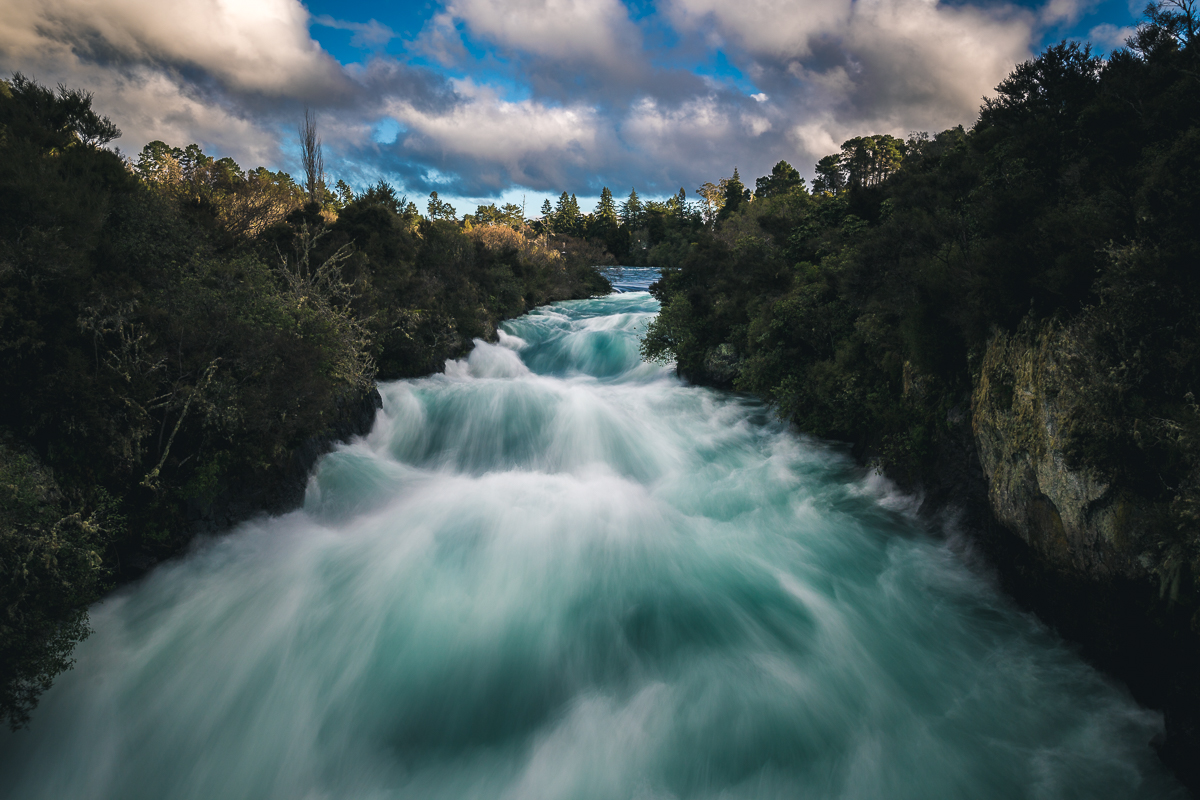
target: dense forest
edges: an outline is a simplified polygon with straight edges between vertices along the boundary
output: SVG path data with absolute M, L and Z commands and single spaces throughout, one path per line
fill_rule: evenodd
M 83 90 L 46 88 L 17 75 L 0 88 L 0 485 L 0 716 L 20 727 L 54 676 L 70 665 L 72 648 L 87 632 L 86 607 L 110 587 L 179 552 L 199 530 L 219 530 L 255 512 L 281 510 L 299 501 L 310 464 L 335 439 L 368 429 L 378 400 L 374 380 L 426 374 L 465 352 L 475 337 L 492 338 L 498 321 L 551 301 L 606 292 L 610 287 L 595 268 L 604 254 L 579 238 L 533 229 L 522 220 L 455 220 L 430 197 L 428 217 L 384 182 L 357 194 L 340 181 L 327 189 L 311 119 L 300 129 L 306 160 L 304 181 L 262 168 L 244 172 L 233 160 L 153 141 L 131 160 L 104 146 L 120 134 L 112 122 L 96 114 Z

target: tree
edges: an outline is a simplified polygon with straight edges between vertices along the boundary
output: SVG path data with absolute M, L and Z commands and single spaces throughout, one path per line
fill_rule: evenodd
M 620 219 L 622 224 L 628 226 L 636 225 L 640 221 L 643 210 L 641 202 L 636 192 L 636 189 L 632 189 L 628 199 L 621 205 L 620 214 Z
M 697 194 L 704 200 L 704 208 L 703 213 L 706 224 L 714 221 L 724 204 L 724 189 L 728 179 L 721 179 L 718 184 L 707 182 L 697 189 Z
M 618 214 L 615 202 L 609 187 L 605 186 L 602 190 L 594 215 L 599 224 L 604 225 L 611 223 L 614 227 L 618 222 Z
M 770 175 L 761 177 L 756 180 L 755 197 L 762 198 L 785 195 L 795 190 L 803 189 L 805 185 L 805 179 L 801 177 L 797 170 L 785 160 L 781 160 L 773 167 Z
M 310 203 L 321 203 L 324 198 L 324 169 L 322 141 L 318 134 L 315 113 L 306 107 L 303 122 L 298 129 L 301 148 L 301 160 L 305 178 L 304 189 Z
M 121 136 L 120 130 L 107 118 L 96 114 L 91 107 L 93 94 L 75 89 L 68 89 L 60 84 L 56 92 L 29 80 L 18 71 L 7 85 L 7 91 L 15 102 L 12 107 L 14 111 L 19 110 L 26 118 L 20 121 L 23 129 L 38 136 L 48 146 L 64 148 L 77 143 L 94 150 Z
M 669 213 L 673 214 L 677 219 L 682 220 L 687 218 L 689 211 L 684 188 L 682 186 L 678 193 L 667 200 L 665 205 Z
M 476 211 L 471 217 L 471 221 L 475 224 L 496 224 L 500 221 L 501 213 L 500 209 L 494 204 L 488 204 L 486 205 L 478 205 Z
M 397 214 L 401 213 L 407 199 L 397 196 L 394 187 L 382 179 L 370 187 L 357 198 L 358 202 L 364 206 L 375 205 L 380 205 Z
M 184 179 L 194 183 L 204 179 L 208 166 L 214 163 L 214 159 L 203 153 L 198 144 L 192 143 L 181 151 L 177 149 L 172 151 L 178 161 Z
M 553 225 L 556 232 L 575 235 L 579 233 L 582 226 L 582 214 L 577 200 L 574 194 L 569 195 L 564 191 L 560 196 L 553 212 Z
M 738 170 L 736 166 L 732 177 L 725 181 L 723 198 L 724 202 L 721 210 L 718 215 L 718 219 L 723 219 L 734 213 L 750 200 L 750 193 L 741 182 Z
M 453 221 L 457 219 L 456 210 L 451 204 L 440 200 L 436 191 L 431 192 L 427 207 L 428 215 L 431 220 L 448 220 Z
M 903 160 L 904 142 L 887 134 L 870 136 L 855 137 L 843 143 L 840 162 L 849 188 L 861 188 L 879 185 L 890 175 L 898 170 Z
M 826 193 L 836 195 L 846 188 L 846 178 L 841 162 L 842 154 L 831 154 L 821 159 L 815 166 L 816 176 L 813 187 L 815 193 Z
M 1035 59 L 1021 64 L 997 87 L 995 97 L 985 98 L 980 114 L 981 128 L 996 127 L 1008 131 L 1024 127 L 1046 130 L 1062 128 L 1061 121 L 1072 117 L 1093 100 L 1098 89 L 1103 60 L 1091 54 L 1090 45 L 1081 45 L 1076 42 L 1064 42 L 1050 47 Z
M 1197 28 L 1200 24 L 1200 10 L 1197 6 L 1197 0 L 1155 0 L 1147 5 L 1144 11 L 1147 20 L 1139 25 L 1135 34 L 1130 40 L 1129 44 L 1142 53 L 1151 48 L 1141 46 L 1149 43 L 1170 41 L 1181 49 L 1188 46 L 1194 41 Z
M 161 185 L 178 183 L 182 178 L 182 169 L 179 163 L 179 157 L 183 153 L 176 148 L 172 148 L 158 139 L 145 145 L 139 155 L 134 167 L 135 172 L 144 182 Z
M 355 198 L 355 194 L 352 188 L 343 180 L 339 179 L 334 187 L 339 201 L 343 208 L 353 202 Z
M 500 214 L 499 221 L 514 228 L 521 228 L 525 223 L 524 213 L 522 207 L 513 203 L 507 203 L 500 208 Z

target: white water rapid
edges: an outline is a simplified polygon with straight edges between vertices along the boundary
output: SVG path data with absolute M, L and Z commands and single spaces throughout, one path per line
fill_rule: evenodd
M 505 324 L 499 344 L 482 343 L 441 375 L 383 385 L 384 407 L 372 432 L 322 459 L 302 510 L 242 525 L 116 593 L 92 609 L 94 635 L 78 648 L 76 668 L 60 677 L 23 732 L 0 735 L 0 797 L 27 800 L 282 800 L 427 798 L 441 800 L 771 799 L 1148 798 L 1185 797 L 1148 746 L 1162 719 L 1138 706 L 962 562 L 942 535 L 913 518 L 908 501 L 834 447 L 791 433 L 751 398 L 684 385 L 665 368 L 639 362 L 637 340 L 658 306 L 646 292 L 631 291 L 593 300 L 560 303 Z M 639 272 L 630 270 L 617 285 L 638 289 Z

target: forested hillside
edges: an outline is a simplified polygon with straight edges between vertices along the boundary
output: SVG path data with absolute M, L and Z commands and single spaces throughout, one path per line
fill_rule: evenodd
M 750 193 L 736 174 L 725 182 L 724 205 L 710 228 L 687 228 L 687 242 L 662 253 L 663 279 L 653 290 L 664 306 L 643 344 L 647 357 L 673 361 L 687 378 L 760 394 L 803 431 L 850 441 L 860 455 L 909 486 L 923 486 L 943 500 L 973 495 L 991 508 L 1021 552 L 1013 555 L 1037 610 L 1126 678 L 1143 700 L 1167 708 L 1176 766 L 1194 760 L 1200 695 L 1194 679 L 1200 622 L 1200 357 L 1200 72 L 1194 3 L 1155 4 L 1127 46 L 1102 59 L 1076 43 L 1056 45 L 1014 71 L 984 103 L 974 126 L 900 140 L 884 135 L 858 137 L 818 164 L 812 190 L 783 162 Z
M 328 190 L 319 169 L 298 186 L 289 175 L 260 168 L 244 172 L 234 161 L 154 141 L 131 161 L 104 146 L 120 134 L 112 122 L 92 112 L 90 95 L 76 89 L 48 89 L 19 76 L 0 86 L 0 530 L 0 714 L 15 727 L 25 722 L 39 695 L 69 662 L 72 647 L 86 632 L 86 606 L 111 586 L 182 550 L 198 529 L 217 530 L 257 511 L 286 509 L 301 498 L 306 470 L 331 441 L 369 428 L 377 401 L 375 379 L 426 374 L 469 349 L 473 337 L 493 337 L 497 321 L 550 301 L 608 291 L 608 284 L 593 267 L 602 255 L 582 241 L 536 233 L 521 220 L 495 226 L 424 217 L 383 182 L 358 196 L 340 181 L 337 192 Z

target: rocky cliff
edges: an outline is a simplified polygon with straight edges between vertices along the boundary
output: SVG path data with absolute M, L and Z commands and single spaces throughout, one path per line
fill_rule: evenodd
M 1014 334 L 996 333 L 989 342 L 973 389 L 971 422 L 977 459 L 984 475 L 990 517 L 984 537 L 1011 593 L 1079 646 L 1090 660 L 1125 681 L 1140 701 L 1165 710 L 1168 734 L 1155 744 L 1164 758 L 1194 791 L 1200 786 L 1200 695 L 1195 677 L 1200 673 L 1200 632 L 1193 585 L 1180 586 L 1161 546 L 1178 525 L 1169 503 L 1134 491 L 1079 455 L 1081 443 L 1101 434 L 1105 373 L 1085 316 L 1064 324 L 1056 320 L 1022 324 Z
M 1050 566 L 1097 580 L 1118 577 L 1148 579 L 1149 522 L 1153 511 L 1086 463 L 1070 463 L 1068 432 L 1078 433 L 1098 404 L 1087 392 L 1092 383 L 1083 374 L 1093 370 L 1086 338 L 1076 326 L 1049 322 L 1038 327 L 1025 325 L 1014 334 L 996 334 L 988 346 L 972 399 L 972 425 L 981 465 L 987 478 L 989 504 L 998 521 L 1028 545 Z

